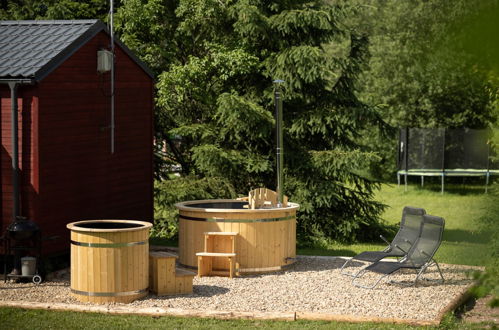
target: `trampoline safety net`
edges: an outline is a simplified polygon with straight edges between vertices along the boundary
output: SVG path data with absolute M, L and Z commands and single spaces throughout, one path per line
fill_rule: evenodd
M 423 176 L 442 176 L 442 192 L 443 190 L 443 176 L 486 176 L 487 182 L 490 175 L 499 175 L 499 164 L 492 140 L 493 131 L 488 129 L 480 129 L 458 128 L 454 129 L 438 128 L 401 128 L 399 134 L 398 157 L 398 175 L 400 183 L 400 175 L 420 175 L 423 183 Z

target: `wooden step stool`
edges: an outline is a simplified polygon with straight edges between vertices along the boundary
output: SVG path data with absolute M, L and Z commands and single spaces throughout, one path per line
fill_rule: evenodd
M 196 253 L 198 260 L 198 276 L 228 276 L 232 279 L 235 275 L 236 261 L 236 240 L 237 232 L 204 232 L 204 251 Z
M 193 272 L 182 268 L 176 267 L 176 260 L 179 256 L 166 252 L 159 251 L 149 252 L 149 289 L 159 296 L 164 295 L 189 294 L 193 292 L 193 278 L 196 274 Z

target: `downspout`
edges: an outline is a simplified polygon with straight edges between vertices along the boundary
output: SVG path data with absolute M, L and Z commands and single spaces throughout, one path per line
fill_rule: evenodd
M 13 81 L 8 83 L 11 93 L 11 133 L 12 155 L 12 173 L 13 195 L 13 221 L 14 223 L 19 215 L 19 202 L 20 198 L 19 187 L 19 162 L 18 139 L 18 111 L 17 94 L 17 90 L 18 82 Z
M 112 55 L 111 68 L 111 98 L 110 102 L 111 110 L 111 121 L 110 125 L 111 133 L 111 154 L 114 154 L 115 150 L 115 55 L 114 34 L 114 30 L 113 32 L 114 26 L 113 16 L 114 6 L 114 1 L 110 0 L 110 40 L 111 44 L 110 46 Z
M 34 84 L 34 81 L 30 79 L 6 79 L 4 80 L 0 80 L 0 83 L 4 83 L 8 85 L 10 89 L 11 105 L 11 133 L 12 155 L 12 160 L 11 164 L 12 172 L 13 198 L 13 210 L 12 219 L 14 223 L 20 215 L 20 188 L 19 179 L 20 175 L 19 162 L 18 135 L 18 105 L 17 101 L 18 95 L 18 85 L 30 85 Z
M 33 84 L 35 80 L 25 79 L 8 79 L 4 80 L 0 80 L 0 83 L 5 83 L 10 87 L 11 107 L 11 135 L 12 153 L 11 157 L 13 196 L 13 207 L 12 222 L 6 229 L 11 232 L 15 231 L 16 224 L 23 223 L 20 211 L 20 201 L 21 201 L 19 180 L 20 178 L 19 159 L 18 136 L 18 104 L 17 100 L 18 96 L 18 86 L 24 84 Z M 14 250 L 14 267 L 11 274 L 16 275 L 20 274 L 21 264 L 21 250 Z M 5 266 L 4 268 L 4 278 L 7 276 Z M 34 224 L 33 224 L 38 229 L 38 227 Z

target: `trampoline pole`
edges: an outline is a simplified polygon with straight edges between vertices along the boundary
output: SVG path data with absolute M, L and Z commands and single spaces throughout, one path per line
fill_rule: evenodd
M 408 159 L 409 147 L 408 143 L 409 139 L 409 128 L 407 127 L 405 127 L 405 135 L 404 139 L 405 147 L 403 155 L 404 159 L 404 167 L 405 173 L 404 178 L 405 178 L 404 182 L 405 182 L 404 192 L 407 192 L 407 187 L 408 167 Z
M 485 193 L 488 193 L 489 176 L 490 174 L 490 141 L 487 141 L 487 165 L 486 180 L 485 189 Z
M 444 176 L 445 178 L 444 172 L 442 172 L 441 181 L 441 193 L 443 196 L 444 192 Z
M 444 187 L 445 169 L 445 159 L 446 141 L 446 128 L 443 129 L 443 130 L 442 157 L 442 170 L 441 189 L 441 193 L 443 196 L 444 192 Z
M 421 175 L 421 186 L 423 189 L 424 185 L 424 177 L 425 176 Z

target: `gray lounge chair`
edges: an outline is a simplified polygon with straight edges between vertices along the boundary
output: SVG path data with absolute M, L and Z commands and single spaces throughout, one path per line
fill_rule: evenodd
M 445 222 L 443 218 L 424 214 L 422 231 L 420 236 L 404 258 L 397 262 L 379 261 L 363 269 L 353 278 L 352 282 L 355 286 L 372 289 L 383 279 L 402 269 L 413 269 L 417 271 L 417 275 L 414 281 L 411 285 L 415 286 L 420 278 L 427 269 L 432 266 L 436 266 L 442 283 L 445 281 L 437 261 L 433 258 L 441 243 L 443 231 L 445 226 Z M 356 282 L 361 278 L 366 272 L 374 272 L 382 275 L 371 285 L 363 285 Z
M 345 270 L 350 267 L 356 267 L 355 263 L 352 264 L 352 261 L 362 261 L 361 266 L 365 267 L 367 263 L 374 263 L 388 257 L 404 257 L 420 235 L 423 221 L 423 216 L 426 212 L 424 209 L 407 206 L 403 208 L 402 217 L 399 230 L 390 244 L 382 235 L 380 236 L 388 245 L 383 251 L 366 251 L 359 254 L 346 261 L 341 268 L 341 274 L 350 276 L 354 276 L 358 274 L 358 271 L 349 273 Z

